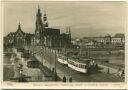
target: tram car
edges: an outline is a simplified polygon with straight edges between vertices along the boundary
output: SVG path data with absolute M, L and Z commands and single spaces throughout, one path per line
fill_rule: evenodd
M 88 73 L 88 68 L 92 67 L 91 66 L 90 63 L 91 59 L 86 58 L 88 59 L 86 59 L 73 58 L 69 58 L 68 61 L 68 67 L 69 67 L 74 70 L 82 73 Z
M 58 58 L 58 60 L 57 61 L 62 64 L 64 65 L 68 65 L 68 61 L 67 63 L 68 58 L 67 57 L 63 55 L 59 55 Z

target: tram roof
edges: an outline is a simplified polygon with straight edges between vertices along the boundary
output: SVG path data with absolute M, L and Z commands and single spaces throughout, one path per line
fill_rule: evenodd
M 85 64 L 89 62 L 91 59 L 87 58 L 69 58 L 69 59 L 79 63 Z

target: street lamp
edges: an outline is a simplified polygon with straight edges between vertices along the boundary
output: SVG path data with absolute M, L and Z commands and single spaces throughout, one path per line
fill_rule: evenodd
M 55 56 L 54 63 L 55 67 L 54 65 L 55 69 L 54 73 L 55 77 L 55 81 L 57 81 L 57 77 L 56 66 L 56 61 L 57 57 L 56 54 L 56 50 L 55 52 Z

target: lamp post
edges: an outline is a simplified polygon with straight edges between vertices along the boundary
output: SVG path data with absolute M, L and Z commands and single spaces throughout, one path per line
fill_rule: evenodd
M 55 70 L 54 68 L 54 76 L 55 74 L 54 78 L 55 76 L 55 81 L 57 81 L 57 77 L 56 66 L 56 61 L 57 57 L 56 54 L 56 50 L 55 52 L 55 56 L 54 63 L 55 67 L 54 65 Z

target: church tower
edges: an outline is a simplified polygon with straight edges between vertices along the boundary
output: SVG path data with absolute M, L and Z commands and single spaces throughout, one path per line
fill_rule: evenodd
M 69 26 L 69 37 L 71 41 L 71 31 Z
M 17 31 L 15 33 L 15 45 L 19 47 L 20 47 L 25 44 L 25 33 L 22 31 L 20 23 L 19 23 Z
M 45 11 L 43 19 L 44 21 L 44 27 L 47 28 L 48 26 L 48 24 L 46 12 Z
M 69 26 L 69 47 L 71 47 L 71 31 Z
M 43 38 L 44 34 L 43 36 L 44 32 L 43 34 L 44 30 L 44 26 L 42 20 L 42 14 L 40 10 L 40 7 L 38 5 L 38 10 L 36 14 L 36 24 L 35 37 L 36 43 L 39 45 L 43 45 Z

